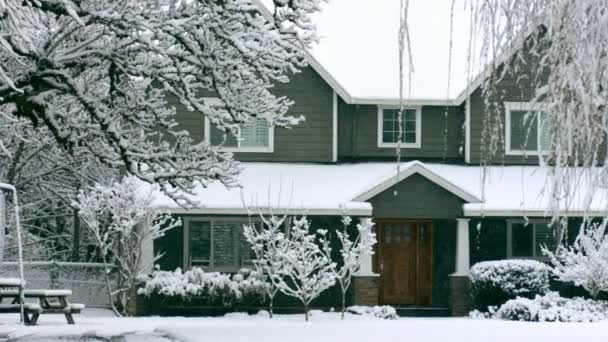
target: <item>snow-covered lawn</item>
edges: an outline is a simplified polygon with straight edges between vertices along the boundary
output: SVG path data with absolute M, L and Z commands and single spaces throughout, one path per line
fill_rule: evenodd
M 554 342 L 563 341 L 605 341 L 608 334 L 608 322 L 596 323 L 531 323 L 463 318 L 403 318 L 391 321 L 348 315 L 346 321 L 339 321 L 337 313 L 325 313 L 313 312 L 310 323 L 304 323 L 302 315 L 277 315 L 273 321 L 262 315 L 248 316 L 244 314 L 232 314 L 225 317 L 213 318 L 183 318 L 179 317 L 167 318 L 154 317 L 148 318 L 117 318 L 90 314 L 78 317 L 76 326 L 67 326 L 62 316 L 42 316 L 40 326 L 32 327 L 23 327 L 16 324 L 17 317 L 13 315 L 0 315 L 0 337 L 11 338 L 22 337 L 24 341 L 68 341 L 77 340 L 83 336 L 110 338 L 115 337 L 114 341 L 146 341 L 155 342 L 178 341 L 204 341 L 291 342 L 304 341 L 308 342 L 339 341 L 394 341 L 398 340 L 417 341 L 465 341 L 469 342 L 532 341 L 549 340 Z M 93 337 L 88 341 L 97 341 Z

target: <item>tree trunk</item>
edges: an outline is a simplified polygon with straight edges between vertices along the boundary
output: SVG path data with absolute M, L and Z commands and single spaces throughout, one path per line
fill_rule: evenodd
M 79 211 L 77 208 L 73 208 L 73 227 L 72 244 L 71 259 L 74 263 L 80 260 L 79 256 L 81 229 L 81 224 L 79 216 Z
M 269 297 L 269 318 L 272 319 L 273 317 L 273 308 L 274 294 L 270 296 Z
M 304 304 L 305 316 L 305 321 L 308 322 L 309 320 L 309 311 L 308 304 L 306 303 Z
M 3 262 L 4 254 L 5 240 L 5 236 L 7 224 L 7 211 L 6 198 L 2 189 L 0 189 L 0 263 Z
M 345 309 L 346 309 L 345 305 L 346 301 L 345 302 L 346 295 L 346 291 L 342 290 L 342 306 L 341 319 L 344 320 L 345 316 Z

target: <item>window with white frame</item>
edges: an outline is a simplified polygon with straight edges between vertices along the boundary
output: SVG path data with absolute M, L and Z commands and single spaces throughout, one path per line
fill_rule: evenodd
M 542 109 L 542 105 L 538 104 L 534 105 L 530 103 L 512 102 L 505 102 L 506 120 L 506 135 L 506 154 L 515 155 L 534 155 L 548 150 L 550 142 L 549 126 L 548 121 L 549 116 Z
M 245 238 L 243 232 L 243 225 L 248 224 L 261 224 L 256 222 L 252 223 L 246 219 L 224 218 L 212 218 L 214 219 L 198 220 L 193 219 L 185 221 L 186 230 L 184 235 L 185 251 L 184 260 L 186 267 L 200 267 L 217 271 L 234 271 L 246 266 L 251 266 L 251 261 L 254 256 L 251 248 Z
M 391 108 L 385 108 L 379 107 L 378 114 L 378 147 L 396 147 L 399 141 L 399 109 Z M 421 139 L 421 112 L 420 108 L 405 108 L 402 114 L 401 127 L 401 146 L 407 148 L 419 148 Z
M 212 124 L 208 118 L 205 118 L 205 140 L 212 145 L 218 146 L 221 145 L 225 151 L 240 152 L 250 152 L 271 153 L 274 149 L 274 129 L 266 120 L 260 119 L 253 119 L 246 123 L 239 125 L 236 132 L 231 132 Z M 213 106 L 222 107 L 222 102 L 216 98 L 205 98 Z
M 554 231 L 549 225 L 549 221 L 539 220 L 535 221 L 515 220 L 508 221 L 507 232 L 507 258 L 524 258 L 541 259 L 545 258 L 541 249 L 544 246 L 551 250 L 555 248 L 555 240 Z

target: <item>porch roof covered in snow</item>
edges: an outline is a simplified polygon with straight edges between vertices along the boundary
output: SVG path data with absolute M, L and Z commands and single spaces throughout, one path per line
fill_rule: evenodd
M 152 207 L 179 214 L 243 215 L 260 213 L 324 215 L 340 215 L 344 213 L 356 216 L 372 216 L 372 205 L 367 201 L 394 184 L 414 174 L 419 174 L 464 200 L 463 209 L 464 216 L 549 216 L 549 197 L 545 189 L 547 170 L 536 166 L 493 166 L 485 167 L 436 164 L 413 161 L 400 164 L 400 173 L 397 178 L 397 164 L 393 162 L 327 165 L 292 163 L 242 163 L 243 170 L 240 176 L 241 187 L 229 189 L 218 183 L 212 183 L 207 188 L 199 187 L 190 199 L 199 204 L 195 208 L 185 209 L 163 194 L 157 193 Z M 568 216 L 603 215 L 605 211 L 607 190 L 595 189 L 593 200 L 587 205 L 585 193 L 588 187 L 578 184 L 581 190 L 562 204 L 563 213 Z

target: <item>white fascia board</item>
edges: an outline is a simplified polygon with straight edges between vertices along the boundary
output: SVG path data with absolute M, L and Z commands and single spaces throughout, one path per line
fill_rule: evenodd
M 507 208 L 503 209 L 497 208 L 487 209 L 476 205 L 474 208 L 468 208 L 467 204 L 463 204 L 463 212 L 465 217 L 551 217 L 552 213 L 545 209 L 517 209 Z M 560 215 L 564 217 L 606 217 L 606 211 L 602 210 L 568 210 L 560 213 Z
M 357 208 L 349 208 L 346 205 L 345 208 L 267 208 L 269 207 L 259 208 L 227 207 L 223 208 L 195 208 L 191 209 L 181 208 L 153 208 L 156 210 L 172 214 L 185 215 L 253 215 L 264 214 L 287 215 L 336 216 L 348 215 L 357 216 L 372 216 L 372 206 L 368 203 L 364 203 L 367 205 L 358 205 Z
M 439 186 L 460 198 L 469 203 L 481 203 L 480 199 L 442 177 L 429 170 L 420 162 L 415 162 L 414 164 L 400 171 L 399 175 L 393 176 L 380 183 L 379 184 L 355 197 L 353 201 L 360 202 L 368 200 L 389 188 L 399 182 L 416 173 L 420 174 Z
M 332 162 L 335 163 L 338 161 L 338 97 L 337 93 L 333 90 L 332 103 Z
M 400 104 L 399 99 L 391 98 L 369 97 L 362 97 L 358 98 L 351 98 L 350 104 L 368 105 L 389 106 L 399 106 Z M 402 103 L 406 106 L 458 106 L 453 100 L 427 99 L 405 99 Z

